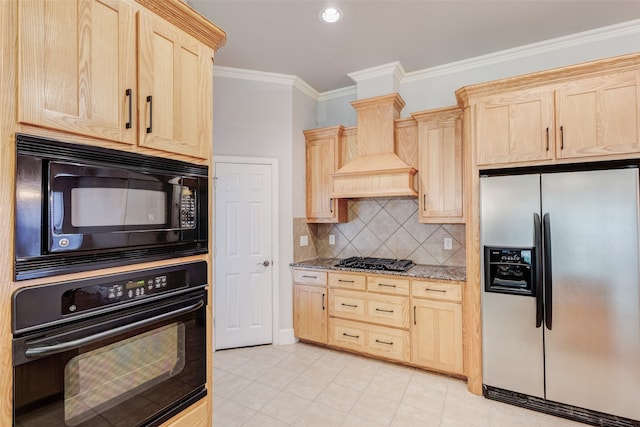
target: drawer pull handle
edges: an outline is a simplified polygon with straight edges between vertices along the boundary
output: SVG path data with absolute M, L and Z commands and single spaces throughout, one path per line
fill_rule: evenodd
M 425 288 L 426 291 L 431 292 L 437 292 L 444 293 L 448 292 L 446 290 L 436 289 L 429 288 Z
M 348 280 L 338 279 L 338 282 L 347 283 L 355 283 L 355 281 L 353 280 Z
M 343 306 L 355 308 L 356 308 L 359 306 L 357 305 L 343 303 L 340 304 Z
M 389 313 L 393 313 L 395 311 L 393 310 L 388 310 L 377 308 L 376 307 L 376 311 Z
M 304 275 L 301 277 L 306 278 L 317 279 L 317 276 Z
M 393 345 L 395 343 L 391 342 L 388 342 L 377 339 L 374 341 L 377 343 L 389 345 Z
M 357 339 L 359 338 L 359 335 L 352 335 L 345 333 L 343 333 L 343 337 L 344 336 Z
M 382 283 L 378 283 L 378 286 L 387 287 L 396 288 L 396 285 L 394 284 L 388 284 Z

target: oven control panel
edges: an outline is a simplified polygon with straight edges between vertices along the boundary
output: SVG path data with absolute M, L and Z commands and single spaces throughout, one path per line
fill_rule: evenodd
M 62 314 L 70 314 L 131 300 L 140 299 L 150 296 L 182 288 L 186 282 L 184 271 L 177 271 L 163 274 L 142 277 L 87 286 L 68 290 L 62 294 Z

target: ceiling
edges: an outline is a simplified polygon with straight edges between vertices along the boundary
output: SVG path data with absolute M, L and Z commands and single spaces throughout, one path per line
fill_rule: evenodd
M 495 1 L 473 0 L 187 0 L 192 7 L 227 32 L 227 43 L 216 54 L 215 65 L 297 76 L 321 93 L 354 85 L 347 74 L 400 60 L 405 72 L 411 72 L 511 48 L 640 18 L 640 0 L 509 0 Z M 336 24 L 324 24 L 319 18 L 321 7 L 336 6 L 343 12 L 344 18 Z

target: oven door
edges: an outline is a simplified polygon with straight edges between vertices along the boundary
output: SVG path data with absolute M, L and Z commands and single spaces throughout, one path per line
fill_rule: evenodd
M 160 244 L 179 241 L 190 241 L 198 239 L 197 221 L 198 193 L 198 179 L 171 174 L 164 175 L 139 173 L 128 169 L 82 165 L 53 161 L 48 164 L 49 195 L 47 199 L 48 209 L 48 252 L 55 252 L 125 247 Z
M 13 343 L 14 377 L 14 426 L 154 426 L 162 423 L 206 395 L 206 290 L 200 290 L 173 296 L 58 327 L 14 337 Z

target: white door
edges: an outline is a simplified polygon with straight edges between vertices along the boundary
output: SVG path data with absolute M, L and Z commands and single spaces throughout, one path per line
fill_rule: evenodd
M 215 349 L 221 349 L 273 343 L 272 310 L 272 210 L 272 164 L 255 164 L 215 162 L 215 304 Z

